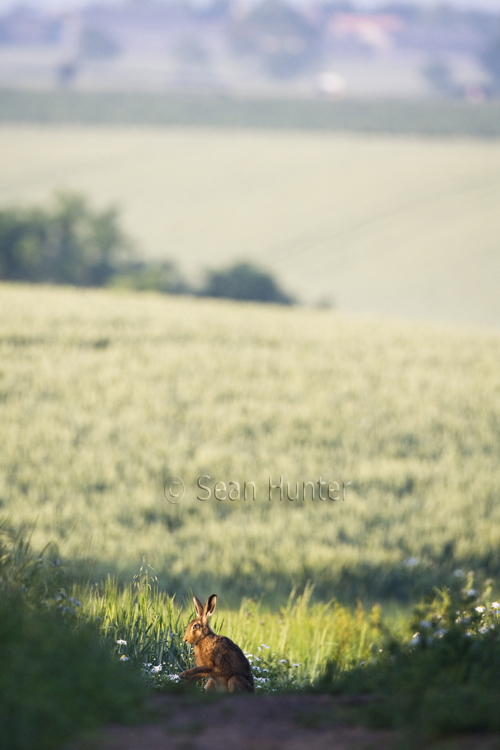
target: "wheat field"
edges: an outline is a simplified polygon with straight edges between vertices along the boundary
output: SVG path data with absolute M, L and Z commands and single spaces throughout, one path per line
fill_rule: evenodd
M 500 327 L 500 306 L 496 281 L 500 275 L 498 240 L 500 232 L 500 141 L 488 140 L 239 129 L 182 128 L 5 124 L 0 126 L 0 206 L 44 202 L 59 188 L 84 192 L 97 207 L 113 203 L 121 207 L 124 226 L 135 239 L 138 248 L 149 257 L 175 258 L 193 279 L 204 268 L 243 258 L 266 264 L 300 299 L 313 304 L 326 297 L 342 310 Z
M 0 295 L 0 511 L 16 527 L 27 523 L 35 549 L 51 541 L 95 578 L 115 573 L 129 582 L 146 556 L 167 592 L 183 595 L 191 585 L 202 597 L 217 590 L 225 603 L 260 594 L 275 602 L 310 581 L 318 598 L 401 598 L 422 586 L 443 582 L 457 567 L 491 576 L 500 573 L 500 458 L 500 337 L 495 333 L 352 316 L 335 312 L 132 293 L 1 284 Z M 287 485 L 293 497 L 296 484 L 320 479 L 346 485 L 345 501 L 332 484 L 334 500 L 286 499 Z M 256 483 L 257 498 L 232 500 L 218 487 L 219 501 L 213 493 L 215 482 Z M 167 501 L 163 485 L 170 475 L 181 476 L 186 494 L 177 505 Z M 283 501 L 275 490 L 269 502 L 269 479 L 276 485 L 283 476 Z M 209 500 L 196 483 L 203 475 L 213 494 Z

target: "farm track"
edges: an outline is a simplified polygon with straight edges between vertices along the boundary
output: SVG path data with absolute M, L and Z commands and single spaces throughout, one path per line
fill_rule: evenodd
M 366 696 L 345 696 L 338 698 L 322 695 L 289 695 L 267 696 L 232 696 L 216 699 L 208 704 L 201 705 L 183 697 L 173 696 L 156 696 L 151 703 L 153 722 L 131 727 L 114 725 L 106 728 L 92 747 L 98 750 L 217 750 L 224 748 L 242 750 L 315 750 L 399 750 L 406 745 L 400 734 L 391 730 L 376 730 L 338 722 L 339 713 L 343 708 L 365 702 Z M 498 736 L 482 734 L 468 734 L 451 739 L 424 745 L 435 750 L 491 750 L 498 747 Z M 69 750 L 86 750 L 88 745 L 72 745 Z

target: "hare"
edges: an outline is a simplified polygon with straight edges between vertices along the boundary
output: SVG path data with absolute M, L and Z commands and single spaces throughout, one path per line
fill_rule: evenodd
M 254 681 L 249 662 L 240 648 L 227 637 L 216 635 L 209 625 L 208 619 L 213 614 L 217 599 L 216 595 L 211 595 L 203 607 L 197 596 L 193 597 L 198 617 L 188 624 L 184 638 L 185 643 L 194 644 L 195 659 L 197 666 L 182 672 L 179 678 L 187 680 L 196 680 L 209 677 L 205 689 L 209 691 L 228 692 L 255 692 Z

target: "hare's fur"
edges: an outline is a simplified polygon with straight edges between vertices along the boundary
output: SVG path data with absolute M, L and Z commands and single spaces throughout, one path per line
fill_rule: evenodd
M 216 635 L 209 625 L 208 621 L 216 606 L 216 595 L 211 595 L 203 607 L 197 596 L 193 597 L 198 617 L 188 624 L 184 638 L 185 643 L 194 644 L 195 659 L 197 666 L 191 669 L 183 671 L 180 675 L 181 679 L 194 680 L 209 678 L 205 689 L 210 691 L 229 692 L 254 692 L 254 681 L 249 662 L 240 648 L 227 637 Z

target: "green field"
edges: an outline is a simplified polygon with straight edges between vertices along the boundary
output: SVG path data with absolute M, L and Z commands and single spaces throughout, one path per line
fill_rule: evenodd
M 326 298 L 345 311 L 494 326 L 500 326 L 500 300 L 496 283 L 500 275 L 498 243 L 500 232 L 500 141 L 279 130 L 249 130 L 233 128 L 168 128 L 144 126 L 4 125 L 0 127 L 0 205 L 44 203 L 57 187 L 84 192 L 97 207 L 117 203 L 122 209 L 123 224 L 147 257 L 176 259 L 192 279 L 205 268 L 242 258 L 264 263 L 300 298 L 312 304 Z
M 407 100 L 328 101 L 316 98 L 299 99 L 245 98 L 216 95 L 156 94 L 147 93 L 47 91 L 0 89 L 0 121 L 9 122 L 104 124 L 138 124 L 168 126 L 200 126 L 289 129 L 366 132 L 401 134 L 406 133 L 445 136 L 470 136 L 487 138 L 500 137 L 499 102 L 495 101 L 474 105 L 461 101 Z
M 35 550 L 51 540 L 78 563 L 82 577 L 116 573 L 129 582 L 146 555 L 164 588 L 182 599 L 190 586 L 202 597 L 217 591 L 223 605 L 264 594 L 273 607 L 284 601 L 293 587 L 314 583 L 316 598 L 373 601 L 377 597 L 405 599 L 436 583 L 445 583 L 457 568 L 487 576 L 500 574 L 500 458 L 500 337 L 494 333 L 391 322 L 324 311 L 139 294 L 1 284 L 0 290 L 0 509 L 13 526 L 32 525 Z M 294 495 L 296 482 L 349 482 L 345 500 L 280 500 L 277 492 L 269 502 L 269 477 L 276 485 L 281 475 Z M 223 482 L 256 482 L 256 500 L 198 500 L 197 478 L 204 475 Z M 164 481 L 173 474 L 182 476 L 187 491 L 181 503 L 173 505 L 164 498 Z

